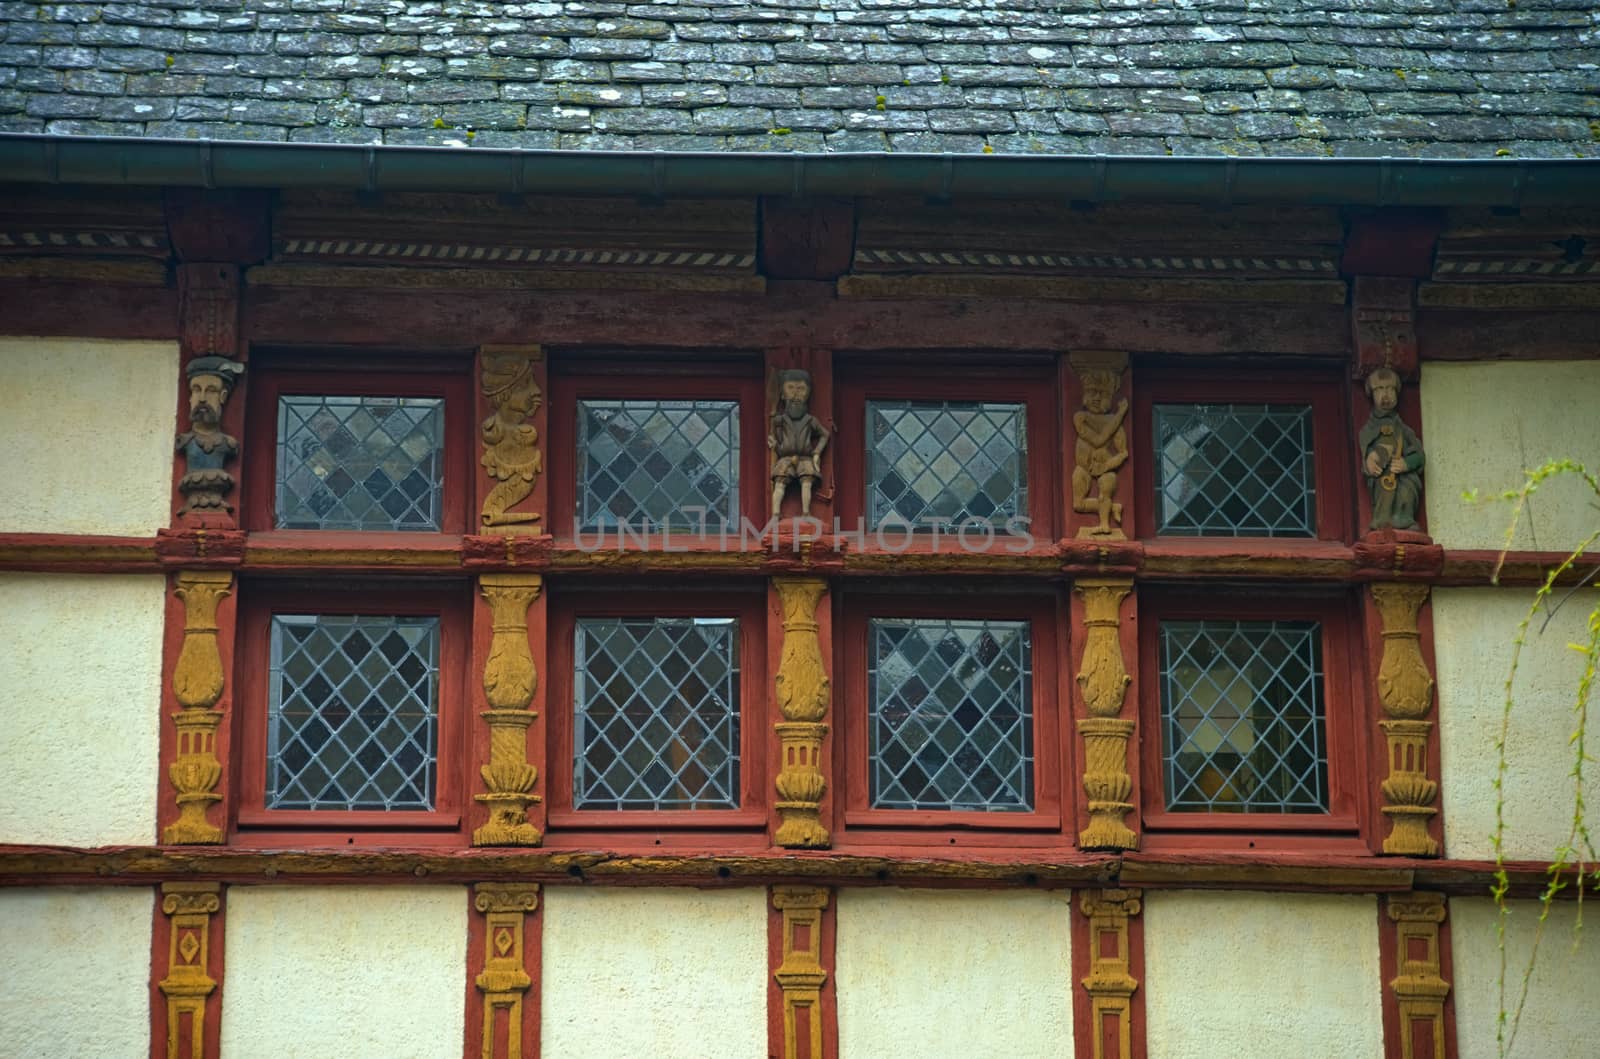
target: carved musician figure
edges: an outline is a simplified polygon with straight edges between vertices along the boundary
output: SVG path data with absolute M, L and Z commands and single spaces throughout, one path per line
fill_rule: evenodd
M 223 408 L 244 368 L 242 364 L 221 356 L 209 355 L 192 359 L 186 366 L 189 388 L 190 430 L 176 436 L 176 448 L 185 458 L 185 472 L 177 486 L 186 499 L 179 513 L 225 513 L 231 510 L 225 498 L 234 486 L 234 478 L 224 467 L 238 452 L 238 440 L 220 430 Z
M 780 373 L 780 398 L 770 422 L 767 443 L 773 454 L 771 477 L 773 484 L 771 509 L 774 519 L 779 515 L 783 500 L 791 484 L 799 482 L 801 494 L 801 515 L 809 515 L 814 487 L 820 480 L 820 457 L 831 436 L 819 419 L 810 413 L 811 379 L 809 372 L 799 369 L 788 369 Z
M 1358 443 L 1365 475 L 1371 492 L 1373 515 L 1370 529 L 1415 530 L 1416 516 L 1421 496 L 1421 471 L 1425 462 L 1425 454 L 1417 435 L 1399 417 L 1397 407 L 1401 384 L 1399 374 L 1390 367 L 1379 367 L 1367 376 L 1365 388 L 1372 401 L 1374 411 L 1359 433 Z
M 1112 400 L 1120 384 L 1120 372 L 1097 368 L 1081 371 L 1084 409 L 1074 414 L 1073 421 L 1076 434 L 1075 463 L 1072 478 L 1074 512 L 1098 514 L 1098 525 L 1082 529 L 1078 536 L 1099 537 L 1121 537 L 1122 504 L 1115 500 L 1118 484 L 1118 471 L 1127 461 L 1129 454 L 1125 424 L 1130 402 L 1123 397 L 1113 410 Z M 1097 495 L 1090 496 L 1091 488 L 1097 489 Z

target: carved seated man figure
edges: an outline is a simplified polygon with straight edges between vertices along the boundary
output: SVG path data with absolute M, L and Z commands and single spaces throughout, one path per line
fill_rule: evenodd
M 1381 366 L 1367 376 L 1365 388 L 1373 403 L 1373 413 L 1359 433 L 1358 444 L 1371 495 L 1373 514 L 1370 529 L 1417 530 L 1416 516 L 1422 493 L 1421 470 L 1425 462 L 1425 455 L 1418 436 L 1400 419 L 1397 410 L 1401 381 L 1397 371 Z
M 773 453 L 771 513 L 775 519 L 779 516 L 783 500 L 791 483 L 800 483 L 802 516 L 809 516 L 814 487 L 820 479 L 820 457 L 830 438 L 829 432 L 809 410 L 811 379 L 809 372 L 797 368 L 781 372 L 780 402 L 771 419 L 767 443 Z
M 1118 482 L 1118 471 L 1126 462 L 1129 456 L 1125 424 L 1129 406 L 1126 398 L 1121 399 L 1113 411 L 1112 399 L 1120 383 L 1119 374 L 1104 370 L 1090 370 L 1082 373 L 1084 410 L 1075 413 L 1073 421 L 1077 437 L 1073 475 L 1073 511 L 1098 514 L 1098 526 L 1083 528 L 1079 536 L 1121 537 L 1122 504 L 1115 500 Z M 1090 496 L 1091 487 L 1097 489 L 1097 496 Z
M 238 452 L 237 440 L 220 429 L 223 408 L 245 366 L 235 361 L 215 355 L 193 358 L 186 367 L 189 384 L 190 430 L 177 436 L 176 449 L 186 457 L 185 473 L 178 484 L 186 499 L 180 513 L 227 513 L 230 509 L 225 497 L 233 488 L 234 478 L 224 467 Z

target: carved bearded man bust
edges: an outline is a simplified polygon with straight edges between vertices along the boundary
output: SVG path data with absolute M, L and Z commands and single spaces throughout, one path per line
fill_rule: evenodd
M 1422 495 L 1421 472 L 1426 456 L 1418 437 L 1399 417 L 1397 408 L 1401 385 L 1399 374 L 1389 367 L 1378 367 L 1366 378 L 1365 388 L 1372 401 L 1373 412 L 1357 438 L 1362 466 L 1371 493 L 1373 514 L 1370 529 L 1416 530 L 1416 512 Z
M 223 408 L 244 368 L 241 363 L 219 356 L 203 356 L 191 360 L 186 367 L 189 385 L 190 430 L 177 436 L 176 449 L 185 457 L 186 467 L 178 489 L 186 496 L 181 512 L 226 512 L 230 509 L 225 497 L 233 489 L 234 479 L 224 466 L 238 453 L 238 440 L 220 430 Z
M 773 453 L 771 476 L 773 484 L 771 509 L 774 519 L 779 515 L 783 499 L 792 483 L 799 482 L 801 490 L 801 515 L 809 515 L 814 486 L 820 479 L 820 457 L 830 437 L 829 432 L 809 410 L 811 379 L 809 372 L 791 368 L 780 374 L 780 399 L 769 425 L 768 445 Z

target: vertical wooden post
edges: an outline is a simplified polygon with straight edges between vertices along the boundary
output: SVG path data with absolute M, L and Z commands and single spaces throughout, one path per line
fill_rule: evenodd
M 171 882 L 162 884 L 153 940 L 152 969 L 156 987 L 152 1015 L 152 1059 L 216 1059 L 220 1052 L 220 1006 L 222 890 L 218 882 Z
M 543 577 L 535 573 L 486 573 L 479 576 L 479 592 L 487 605 L 490 628 L 486 650 L 482 649 L 482 620 L 475 621 L 475 661 L 481 657 L 482 686 L 487 706 L 480 715 L 487 729 L 487 741 L 475 736 L 474 743 L 479 749 L 479 775 L 485 789 L 474 798 L 488 809 L 488 819 L 472 833 L 474 846 L 538 846 L 542 840 L 542 812 L 530 819 L 530 808 L 544 801 L 534 790 L 544 761 L 542 750 L 530 761 L 529 734 L 539 714 L 532 707 L 539 684 L 539 670 L 530 643 L 530 629 L 535 627 L 542 647 L 544 636 L 544 606 L 538 608 L 537 623 L 530 622 L 530 613 L 542 594 Z M 482 607 L 474 611 L 482 618 Z
M 1084 646 L 1075 681 L 1084 714 L 1076 721 L 1084 746 L 1082 785 L 1087 797 L 1088 826 L 1079 834 L 1079 845 L 1086 849 L 1137 849 L 1138 835 L 1124 820 L 1136 808 L 1132 798 L 1134 783 L 1129 763 L 1129 746 L 1137 723 L 1126 709 L 1127 690 L 1132 680 L 1124 659 L 1122 608 L 1134 588 L 1131 579 L 1084 578 L 1073 585 L 1082 606 L 1074 608 L 1079 633 L 1073 637 Z
M 539 884 L 530 883 L 483 883 L 473 886 L 473 910 L 481 917 L 469 937 L 469 974 L 466 1055 L 483 1059 L 534 1059 L 539 1053 L 539 990 L 536 986 L 540 965 L 542 919 L 539 915 Z
M 1449 1002 L 1451 987 L 1446 900 L 1441 893 L 1414 892 L 1386 896 L 1380 920 L 1380 960 L 1384 983 L 1385 1052 L 1388 1059 L 1442 1059 L 1455 1054 L 1453 1018 Z
M 771 934 L 769 938 L 769 964 L 772 968 L 772 987 L 769 991 L 769 1053 L 784 1059 L 831 1059 L 837 1055 L 837 1025 L 831 980 L 834 948 L 834 916 L 829 889 L 822 887 L 776 886 L 771 889 Z
M 1377 721 L 1386 742 L 1387 770 L 1380 786 L 1382 813 L 1389 821 L 1389 831 L 1381 845 L 1385 854 L 1430 857 L 1439 855 L 1440 845 L 1429 829 L 1437 813 L 1438 784 L 1430 750 L 1435 683 L 1420 644 L 1420 614 L 1431 593 L 1428 585 L 1396 582 L 1370 585 L 1370 599 L 1381 623 L 1381 645 L 1374 678 L 1385 718 Z
M 1072 945 L 1074 973 L 1082 992 L 1075 990 L 1077 1059 L 1142 1059 L 1145 1055 L 1143 1004 L 1140 988 L 1143 969 L 1142 892 L 1136 889 L 1082 890 L 1077 903 L 1079 914 L 1074 918 Z

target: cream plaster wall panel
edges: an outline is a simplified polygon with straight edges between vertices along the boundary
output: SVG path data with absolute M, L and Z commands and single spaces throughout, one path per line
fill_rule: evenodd
M 1150 1055 L 1169 1059 L 1263 1059 L 1292 1056 L 1296 1059 L 1343 1059 L 1383 1056 L 1378 907 L 1372 896 L 1146 891 L 1144 904 L 1146 1021 Z
M 234 887 L 228 890 L 225 924 L 226 1003 L 221 1032 L 221 1055 L 229 1059 L 459 1059 L 463 1050 L 468 904 L 466 889 L 458 886 Z
M 1595 410 L 1600 409 L 1600 360 L 1561 362 L 1424 362 L 1421 375 L 1422 435 L 1427 457 L 1425 484 L 1428 526 L 1433 537 L 1446 547 L 1488 549 L 1501 548 L 1512 507 L 1507 503 L 1467 504 L 1460 498 L 1467 489 L 1490 495 L 1522 485 L 1524 469 L 1538 467 L 1548 460 L 1568 458 L 1583 462 L 1592 473 L 1600 469 L 1600 431 Z M 1569 550 L 1600 525 L 1593 494 L 1575 478 L 1543 484 L 1530 504 L 1531 521 L 1525 516 L 1515 544 L 1520 549 Z
M 1597 1054 L 1596 983 L 1600 983 L 1600 945 L 1595 938 L 1591 907 L 1575 951 L 1573 946 L 1576 903 L 1565 900 L 1555 902 L 1540 945 L 1527 999 L 1510 1054 L 1514 1057 L 1583 1057 Z M 1499 961 L 1496 933 L 1496 910 L 1490 898 L 1452 898 L 1449 902 L 1453 964 L 1454 1001 L 1460 1059 L 1497 1059 L 1496 1022 L 1501 1006 L 1498 983 Z M 1512 912 L 1507 924 L 1507 1014 L 1515 1007 L 1540 911 L 1537 900 L 1511 901 Z
M 1517 627 L 1533 598 L 1531 590 L 1438 588 L 1433 597 L 1446 856 L 1467 859 L 1492 859 L 1495 807 L 1496 747 L 1503 712 L 1504 688 Z M 1516 702 L 1506 743 L 1508 765 L 1504 785 L 1506 830 L 1505 855 L 1512 859 L 1549 859 L 1567 837 L 1573 809 L 1572 749 L 1567 742 L 1575 721 L 1572 709 L 1582 668 L 1580 655 L 1566 646 L 1579 640 L 1600 592 L 1588 590 L 1566 602 L 1541 634 L 1542 617 L 1534 622 L 1521 657 L 1514 692 Z M 1600 798 L 1600 784 L 1591 779 L 1585 789 L 1590 805 Z
M 845 889 L 838 893 L 837 987 L 840 1046 L 843 1059 L 868 1059 L 897 1055 L 933 1059 L 997 1056 L 1019 1059 L 1072 1055 L 1070 895 L 1066 893 L 873 889 Z
M 0 1055 L 11 1057 L 138 1057 L 150 1054 L 150 1000 L 148 991 L 154 899 L 152 887 L 129 888 L 62 888 L 0 890 L 0 1045 Z
M 5 471 L 0 473 L 0 532 L 38 532 L 147 536 L 169 523 L 179 378 L 179 352 L 177 343 L 96 339 L 0 337 L 0 452 L 5 453 Z
M 88 846 L 154 843 L 157 800 L 164 579 L 158 575 L 63 575 L 0 572 L 0 842 Z
M 614 1059 L 619 1056 L 649 1056 L 653 1059 L 703 1059 L 707 1056 L 750 1057 L 765 1055 L 768 971 L 766 891 L 759 887 L 712 891 L 685 889 L 584 888 L 555 886 L 543 890 L 542 1054 L 563 1059 Z

